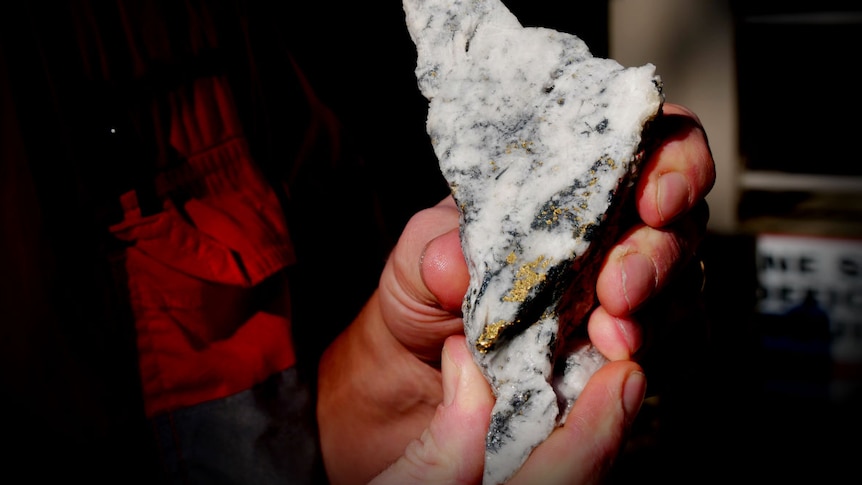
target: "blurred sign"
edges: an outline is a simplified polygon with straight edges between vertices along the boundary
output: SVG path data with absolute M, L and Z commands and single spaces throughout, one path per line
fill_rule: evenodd
M 763 314 L 787 317 L 788 325 L 807 325 L 807 328 L 797 329 L 791 334 L 801 343 L 818 341 L 821 337 L 835 362 L 862 363 L 862 240 L 789 235 L 763 234 L 757 236 L 756 245 L 757 269 L 759 288 L 757 311 Z

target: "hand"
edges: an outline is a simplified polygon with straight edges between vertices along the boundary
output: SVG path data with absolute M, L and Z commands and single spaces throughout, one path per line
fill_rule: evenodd
M 715 183 L 715 167 L 705 133 L 697 116 L 682 106 L 667 103 L 655 129 L 663 141 L 646 162 L 636 187 L 635 202 L 640 220 L 627 230 L 608 253 L 597 280 L 597 296 L 601 305 L 591 315 L 588 328 L 590 338 L 605 356 L 612 360 L 629 359 L 637 353 L 644 341 L 643 328 L 636 316 L 672 282 L 679 282 L 679 275 L 691 267 L 691 260 L 704 236 L 709 215 L 705 197 Z M 694 277 L 702 279 L 682 282 L 699 292 L 703 275 L 698 267 Z M 692 298 L 675 298 L 671 295 L 663 295 L 662 303 L 676 304 L 690 302 Z
M 458 211 L 450 198 L 433 207 L 419 213 L 408 223 L 383 272 L 378 289 L 359 316 L 327 351 L 321 364 L 319 419 L 326 467 L 334 483 L 365 482 L 398 458 L 410 442 L 423 434 L 447 429 L 447 422 L 466 433 L 470 430 L 445 413 L 431 421 L 444 397 L 440 364 L 441 346 L 449 336 L 461 334 L 460 304 L 469 282 L 457 233 Z M 643 329 L 635 319 L 636 312 L 653 299 L 689 261 L 704 234 L 707 215 L 704 198 L 714 183 L 714 166 L 704 133 L 697 118 L 684 108 L 668 104 L 660 123 L 664 141 L 644 165 L 637 184 L 635 204 L 640 221 L 625 232 L 606 257 L 597 282 L 597 294 L 600 304 L 590 317 L 587 330 L 595 346 L 613 362 L 596 374 L 576 403 L 566 426 L 555 431 L 533 454 L 514 480 L 532 472 L 579 473 L 584 479 L 602 477 L 621 444 L 644 392 L 639 365 L 628 361 L 643 344 Z M 447 463 L 440 446 L 423 452 L 426 459 Z M 486 410 L 481 403 L 464 410 L 477 424 Z M 420 440 L 402 460 L 413 461 L 427 448 Z M 466 471 L 472 462 L 469 454 L 458 454 Z M 628 388 L 637 399 L 624 399 L 623 388 Z M 461 444 L 468 447 L 472 438 L 463 435 Z M 542 462 L 554 462 L 550 468 L 537 465 Z
M 419 439 L 412 441 L 398 460 L 370 483 L 374 485 L 413 483 L 481 483 L 483 471 L 485 440 L 494 401 L 489 385 L 473 360 L 463 336 L 452 336 L 445 342 L 442 362 L 443 400 L 432 420 Z M 608 471 L 609 458 L 617 454 L 623 435 L 635 417 L 644 396 L 645 380 L 637 365 L 629 360 L 608 363 L 594 375 L 575 404 L 564 427 L 556 429 L 547 440 L 534 450 L 529 459 L 508 484 L 541 484 L 600 483 Z

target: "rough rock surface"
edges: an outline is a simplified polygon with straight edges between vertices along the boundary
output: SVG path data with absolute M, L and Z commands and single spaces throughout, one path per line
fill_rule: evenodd
M 639 164 L 645 127 L 660 111 L 663 100 L 660 81 L 651 65 L 626 69 L 614 60 L 593 57 L 584 43 L 574 35 L 543 28 L 524 28 L 500 0 L 404 0 L 407 27 L 417 48 L 416 75 L 421 92 L 429 101 L 427 128 L 442 172 L 461 211 L 461 242 L 470 273 L 470 284 L 463 306 L 465 332 L 476 359 L 497 396 L 486 443 L 485 484 L 503 483 L 520 468 L 533 449 L 561 424 L 588 379 L 606 360 L 574 332 L 594 306 L 596 271 L 616 227 L 614 221 Z

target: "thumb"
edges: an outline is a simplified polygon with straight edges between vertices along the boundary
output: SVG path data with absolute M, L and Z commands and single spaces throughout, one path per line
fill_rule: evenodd
M 445 342 L 441 364 L 444 390 L 444 397 L 428 427 L 419 438 L 408 444 L 403 456 L 370 483 L 376 485 L 414 483 L 481 483 L 484 460 L 485 440 L 494 401 L 489 385 L 474 362 L 468 349 L 463 335 L 449 337 Z

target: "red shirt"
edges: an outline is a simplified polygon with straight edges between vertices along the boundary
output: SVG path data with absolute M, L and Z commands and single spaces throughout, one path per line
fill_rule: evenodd
M 256 287 L 268 278 L 277 278 L 280 271 L 296 260 L 279 200 L 254 164 L 237 117 L 228 85 L 223 77 L 197 79 L 190 90 L 170 93 L 169 141 L 185 163 L 159 174 L 155 188 L 164 207 L 154 215 L 142 216 L 134 190 L 123 195 L 124 220 L 110 229 L 115 236 L 130 243 L 125 260 L 130 300 L 136 324 L 139 358 L 146 412 L 148 416 L 240 392 L 295 363 L 288 304 L 276 305 L 283 313 L 269 313 L 257 307 Z M 286 291 L 268 298 L 288 298 Z

